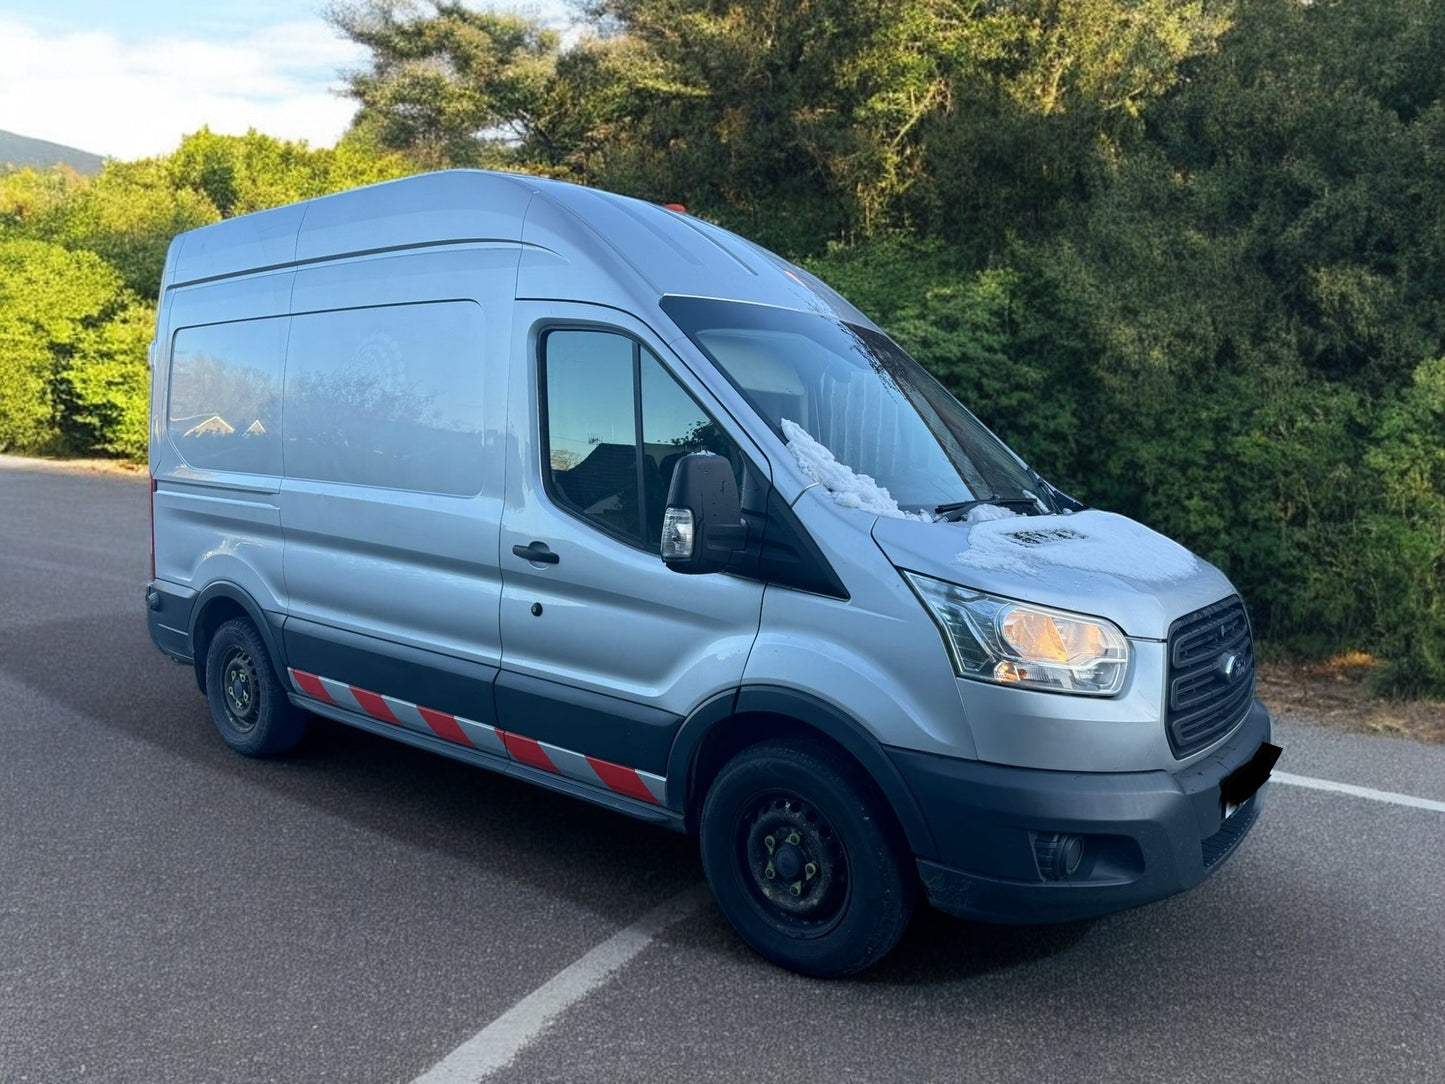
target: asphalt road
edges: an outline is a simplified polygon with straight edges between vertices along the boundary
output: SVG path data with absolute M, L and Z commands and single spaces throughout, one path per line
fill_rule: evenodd
M 409 1081 L 617 931 L 702 878 L 687 839 L 321 720 L 295 755 L 271 762 L 245 760 L 222 746 L 189 670 L 159 655 L 145 634 L 146 492 L 144 478 L 68 473 L 0 458 L 0 1082 Z M 828 983 L 803 979 L 766 965 L 738 942 L 710 902 L 669 928 L 490 1078 L 499 1081 L 1002 1081 L 1021 1080 L 1445 1081 L 1445 814 L 1273 783 L 1258 827 L 1218 875 L 1188 894 L 1103 920 L 1048 928 L 992 928 L 921 911 L 897 952 L 861 979 Z M 1445 801 L 1445 749 L 1296 725 L 1279 731 L 1288 772 Z

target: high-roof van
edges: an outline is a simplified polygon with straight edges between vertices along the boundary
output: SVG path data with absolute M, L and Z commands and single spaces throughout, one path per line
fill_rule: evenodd
M 897 942 L 919 897 L 953 915 L 1006 923 L 1041 923 L 1095 916 L 1183 891 L 1217 870 L 1255 823 L 1274 756 L 1269 714 L 1254 698 L 1255 653 L 1244 603 L 1223 574 L 1173 542 L 1121 516 L 1081 506 L 1032 470 L 860 311 L 811 274 L 739 237 L 675 209 L 524 175 L 448 170 L 227 220 L 177 237 L 168 252 L 152 361 L 150 634 L 161 651 L 192 666 L 222 739 L 244 755 L 282 753 L 317 714 L 698 837 L 708 884 L 737 933 L 767 958 L 804 973 L 835 977 L 869 967 Z

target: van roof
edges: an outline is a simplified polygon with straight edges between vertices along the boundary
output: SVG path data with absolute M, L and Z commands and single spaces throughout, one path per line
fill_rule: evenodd
M 659 205 L 577 185 L 521 174 L 474 170 L 451 170 L 411 176 L 234 218 L 180 235 L 173 243 L 167 263 L 165 287 L 368 254 L 436 245 L 497 242 L 522 244 L 516 297 L 623 304 L 630 301 L 652 304 L 666 294 L 718 297 L 814 311 L 872 326 L 858 310 L 814 276 L 749 241 L 695 217 Z

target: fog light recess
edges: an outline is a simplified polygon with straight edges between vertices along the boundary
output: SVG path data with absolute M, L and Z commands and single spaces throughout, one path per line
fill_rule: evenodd
M 1084 858 L 1084 842 L 1082 836 L 1066 833 L 1050 833 L 1038 832 L 1034 838 L 1034 850 L 1040 874 L 1045 880 L 1064 880 L 1076 873 Z

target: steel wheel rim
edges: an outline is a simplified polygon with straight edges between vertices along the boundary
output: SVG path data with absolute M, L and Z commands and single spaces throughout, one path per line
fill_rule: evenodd
M 234 726 L 242 732 L 252 730 L 258 721 L 260 693 L 259 676 L 254 661 L 246 651 L 236 649 L 227 656 L 222 668 L 222 694 L 228 714 Z
M 851 888 L 846 852 L 834 825 L 816 805 L 790 792 L 772 791 L 751 799 L 738 819 L 735 832 L 736 858 L 750 899 L 774 927 L 796 938 L 810 938 L 824 935 L 837 926 L 846 911 Z

